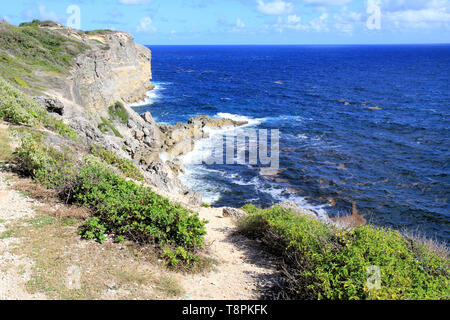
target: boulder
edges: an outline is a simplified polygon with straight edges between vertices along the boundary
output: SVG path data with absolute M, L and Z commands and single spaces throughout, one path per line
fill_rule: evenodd
M 167 164 L 172 170 L 175 174 L 179 174 L 181 171 L 181 173 L 185 173 L 185 168 L 183 163 L 179 158 L 175 158 L 174 160 L 165 162 L 167 163 Z
M 208 116 L 204 115 L 202 115 L 189 119 L 187 123 L 196 126 L 206 127 L 217 128 L 221 128 L 231 126 L 240 126 L 248 124 L 248 122 L 246 121 L 237 121 L 229 119 L 219 118 L 212 118 Z
M 144 137 L 145 133 L 144 135 L 144 132 L 138 129 L 137 128 L 134 132 L 134 135 L 135 139 L 139 140 L 137 141 L 142 141 Z
M 224 207 L 223 210 L 223 217 L 232 217 L 238 219 L 240 219 L 244 217 L 245 216 L 245 212 L 239 209 L 234 208 L 230 207 Z
M 136 127 L 136 123 L 132 120 L 130 120 L 132 119 L 128 120 L 127 124 L 128 128 L 129 128 L 131 129 Z
M 146 122 L 153 125 L 155 124 L 155 122 L 150 112 L 146 112 L 142 114 L 141 115 L 141 116 L 144 120 Z
M 61 101 L 57 100 L 59 99 L 43 96 L 37 96 L 39 97 L 34 97 L 37 103 L 47 110 L 49 112 L 58 114 L 62 116 L 64 113 L 64 106 Z

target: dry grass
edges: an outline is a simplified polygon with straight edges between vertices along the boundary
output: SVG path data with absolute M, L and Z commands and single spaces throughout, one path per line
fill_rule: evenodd
M 157 290 L 170 297 L 174 297 L 183 295 L 184 294 L 184 290 L 178 283 L 175 279 L 169 276 L 162 276 L 159 280 L 156 287 Z
M 406 237 L 419 244 L 424 246 L 441 257 L 448 260 L 450 257 L 450 249 L 445 243 L 441 242 L 436 239 L 432 239 L 426 236 L 418 230 L 414 231 L 406 230 L 402 230 L 401 233 Z
M 8 162 L 11 159 L 12 155 L 12 151 L 11 144 L 8 132 L 8 126 L 1 121 L 0 122 L 0 163 Z
M 365 225 L 367 224 L 367 220 L 363 217 L 366 215 L 360 215 L 358 211 L 356 202 L 353 202 L 352 213 L 352 214 L 353 215 L 336 217 L 331 219 L 335 224 L 337 226 L 344 229 L 349 229 Z
M 183 290 L 173 276 L 175 273 L 167 269 L 162 262 L 158 260 L 153 248 L 140 246 L 130 242 L 120 244 L 108 239 L 103 245 L 93 241 L 81 240 L 77 230 L 84 219 L 91 215 L 87 209 L 73 206 L 67 206 L 59 202 L 54 192 L 35 184 L 31 180 L 14 177 L 11 181 L 11 185 L 14 189 L 41 201 L 32 207 L 37 213 L 34 218 L 16 221 L 4 232 L 0 236 L 18 238 L 17 244 L 11 250 L 11 254 L 24 255 L 34 261 L 31 271 L 31 278 L 26 284 L 26 288 L 29 293 L 40 293 L 51 299 L 87 300 L 100 299 L 173 299 L 182 294 Z M 74 280 L 79 273 L 79 282 Z
M 28 196 L 39 201 L 44 201 L 47 203 L 58 203 L 57 193 L 56 191 L 48 189 L 43 186 L 33 182 L 31 179 L 27 178 L 25 179 L 14 177 L 12 180 L 13 183 L 12 188 L 17 191 L 24 193 Z
M 64 222 L 64 218 L 60 218 L 50 215 L 44 209 L 37 217 L 27 220 L 20 226 L 14 226 L 14 237 L 21 239 L 11 253 L 25 255 L 34 261 L 31 278 L 25 286 L 30 293 L 42 293 L 50 299 L 90 300 L 95 299 L 169 299 L 181 294 L 182 290 L 163 267 L 141 259 L 137 259 L 132 247 L 115 243 L 110 240 L 102 245 L 92 241 L 81 241 L 77 231 L 78 224 L 70 226 Z
M 26 196 L 45 203 L 48 205 L 46 206 L 40 206 L 39 209 L 41 212 L 61 218 L 68 218 L 82 220 L 86 219 L 92 215 L 91 211 L 87 208 L 70 205 L 66 205 L 61 203 L 58 197 L 57 191 L 45 187 L 39 184 L 35 183 L 29 178 L 16 178 L 13 179 L 12 188 Z

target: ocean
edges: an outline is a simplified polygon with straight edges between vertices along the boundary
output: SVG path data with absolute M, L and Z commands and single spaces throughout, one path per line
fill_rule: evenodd
M 197 143 L 194 152 L 183 157 L 187 171 L 181 178 L 186 185 L 204 195 L 204 201 L 216 206 L 241 206 L 249 202 L 264 207 L 285 200 L 291 200 L 320 214 L 332 217 L 350 214 L 355 201 L 359 212 L 372 224 L 416 232 L 444 242 L 450 243 L 450 213 L 448 199 L 450 188 L 449 172 L 450 86 L 450 45 L 405 45 L 401 46 L 149 46 L 153 53 L 152 64 L 153 78 L 156 88 L 148 94 L 148 100 L 134 107 L 139 114 L 149 110 L 158 122 L 168 123 L 185 122 L 191 117 L 202 115 L 250 121 L 246 128 L 280 130 L 280 171 L 276 177 L 264 177 L 257 166 L 230 164 L 196 164 L 194 160 L 199 156 L 202 141 Z

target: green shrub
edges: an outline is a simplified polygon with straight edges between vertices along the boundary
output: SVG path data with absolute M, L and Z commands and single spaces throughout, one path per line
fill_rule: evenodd
M 158 244 L 161 248 L 172 247 L 182 247 L 191 253 L 203 246 L 203 237 L 205 233 L 205 221 L 201 221 L 196 214 L 192 214 L 187 210 L 178 205 L 173 205 L 169 200 L 154 193 L 150 188 L 138 185 L 134 182 L 124 180 L 100 164 L 91 161 L 85 164 L 80 170 L 71 193 L 71 200 L 77 203 L 91 208 L 109 232 L 142 243 Z
M 23 137 L 21 145 L 14 151 L 15 161 L 20 169 L 26 174 L 34 178 L 35 180 L 49 188 L 59 188 L 65 185 L 72 179 L 75 174 L 75 170 L 73 164 L 74 161 L 72 157 L 66 153 L 59 152 L 52 148 L 45 145 L 42 141 L 42 137 L 38 134 L 28 134 Z
M 113 121 L 117 118 L 122 124 L 126 124 L 129 119 L 129 115 L 122 102 L 116 102 L 116 103 L 108 108 L 109 113 L 110 117 L 110 120 Z
M 67 36 L 58 31 L 38 27 L 42 22 L 36 20 L 31 23 L 24 23 L 19 27 L 6 24 L 1 24 L 0 29 L 0 37 L 1 49 L 13 55 L 21 64 L 40 68 L 46 71 L 51 71 L 61 73 L 69 73 L 69 68 L 73 63 L 74 57 L 88 49 L 89 46 L 81 42 Z
M 60 120 L 52 116 L 33 99 L 1 78 L 0 79 L 0 118 L 16 124 L 22 124 L 37 127 L 42 126 L 59 134 L 74 139 L 78 139 L 76 132 L 70 128 Z
M 95 217 L 91 218 L 89 218 L 85 221 L 80 230 L 80 233 L 84 239 L 93 240 L 95 239 L 102 243 L 106 240 L 106 227 L 101 223 L 99 218 Z
M 297 299 L 449 299 L 449 269 L 448 260 L 440 257 L 432 251 L 394 231 L 367 226 L 359 227 L 349 231 L 340 230 L 328 224 L 299 215 L 285 209 L 277 207 L 270 209 L 262 210 L 248 204 L 245 208 L 250 214 L 240 224 L 240 230 L 248 236 L 261 239 L 271 252 L 283 257 L 286 283 L 282 290 L 287 297 Z M 369 275 L 367 271 L 370 266 L 379 266 L 381 273 L 381 286 L 378 290 L 369 288 L 367 282 Z
M 92 155 L 88 156 L 79 164 L 73 159 L 69 151 L 59 152 L 52 148 L 45 145 L 39 135 L 28 135 L 23 138 L 22 144 L 15 152 L 16 162 L 23 172 L 30 175 L 40 183 L 45 185 L 49 188 L 56 188 L 65 201 L 88 207 L 94 212 L 95 216 L 85 221 L 80 230 L 82 238 L 95 239 L 103 243 L 106 234 L 115 235 L 117 239 L 127 239 L 144 244 L 151 244 L 160 249 L 163 257 L 168 261 L 169 265 L 176 265 L 182 262 L 188 265 L 196 263 L 199 259 L 196 255 L 197 250 L 204 246 L 205 225 L 206 221 L 200 220 L 197 214 L 193 214 L 181 206 L 172 204 L 169 200 L 156 194 L 148 187 L 139 185 L 132 181 L 128 181 L 114 173 L 103 160 Z
M 115 152 L 111 151 L 99 146 L 91 146 L 91 153 L 96 156 L 100 158 L 107 163 L 119 169 L 126 177 L 139 181 L 144 182 L 145 180 L 143 175 L 139 169 L 135 165 L 132 161 L 119 157 Z

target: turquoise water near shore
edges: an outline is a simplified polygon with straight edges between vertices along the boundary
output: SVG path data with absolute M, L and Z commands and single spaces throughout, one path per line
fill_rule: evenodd
M 418 230 L 429 236 L 450 243 L 450 213 L 448 199 L 450 189 L 449 168 L 450 89 L 448 76 L 450 72 L 450 45 L 430 46 L 150 46 L 153 52 L 153 75 L 156 89 L 150 93 L 147 102 L 135 108 L 139 112 L 150 111 L 157 121 L 174 124 L 200 114 L 250 121 L 249 128 L 280 129 L 280 174 L 271 180 L 259 174 L 258 166 L 236 165 L 197 165 L 192 163 L 195 152 L 186 158 L 187 173 L 182 179 L 188 186 L 204 194 L 207 201 L 214 205 L 241 206 L 249 202 L 262 206 L 285 200 L 291 200 L 322 214 L 334 216 L 351 212 L 352 203 L 356 201 L 360 213 L 365 214 L 370 223 L 399 229 Z

